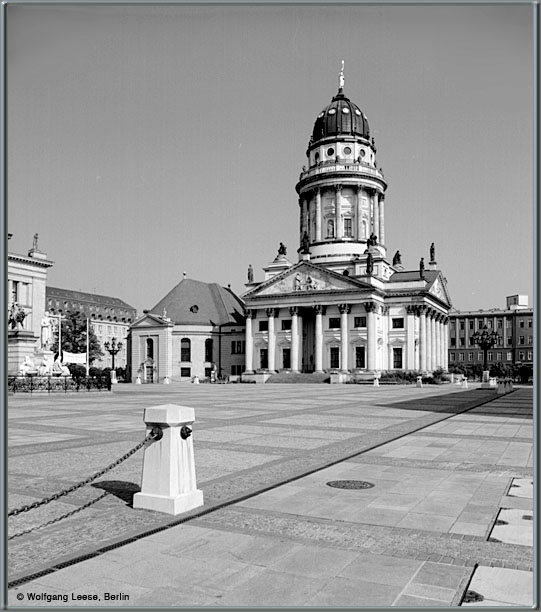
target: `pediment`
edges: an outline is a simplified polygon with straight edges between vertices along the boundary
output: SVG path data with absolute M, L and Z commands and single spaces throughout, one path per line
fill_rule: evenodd
M 292 268 L 267 281 L 245 296 L 245 298 L 261 297 L 287 294 L 314 293 L 325 291 L 336 291 L 359 290 L 364 284 L 306 262 L 301 262 Z
M 154 327 L 163 327 L 168 325 L 171 323 L 156 315 L 150 314 L 146 314 L 134 323 L 131 327 L 131 329 Z
M 450 305 L 451 301 L 445 282 L 440 273 L 432 284 L 428 292 L 433 295 L 442 301 L 443 301 Z

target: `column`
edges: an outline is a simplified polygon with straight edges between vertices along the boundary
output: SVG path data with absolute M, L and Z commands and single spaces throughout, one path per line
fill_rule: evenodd
M 335 238 L 342 238 L 343 232 L 342 228 L 341 211 L 341 195 L 342 185 L 336 185 L 335 202 Z
M 379 243 L 379 196 L 376 190 L 373 193 L 373 231 L 378 238 Z
M 251 309 L 247 309 L 245 315 L 246 313 L 246 333 L 245 356 L 245 369 L 247 373 L 253 372 L 253 336 L 252 319 L 254 319 L 256 315 L 255 310 Z
M 448 366 L 449 344 L 449 317 L 445 316 L 444 319 L 443 329 L 444 339 L 444 370 L 448 372 Z
M 316 316 L 315 321 L 315 372 L 319 373 L 323 372 L 323 316 L 325 307 L 321 305 L 314 306 Z
M 301 244 L 304 232 L 304 209 L 303 211 L 304 203 L 304 199 L 301 197 L 299 197 L 299 241 Z
M 351 306 L 348 304 L 342 304 L 338 307 L 341 315 L 340 322 L 341 344 L 340 367 L 341 371 L 345 372 L 348 371 L 348 351 L 349 347 L 348 334 L 348 315 L 351 310 Z
M 439 344 L 440 348 L 439 353 L 440 356 L 439 363 L 442 369 L 445 369 L 445 355 L 444 351 L 445 347 L 444 332 L 444 315 L 440 313 L 439 318 Z
M 419 318 L 420 322 L 419 337 L 419 350 L 420 370 L 424 373 L 427 369 L 427 324 L 426 317 L 427 307 L 423 305 L 419 307 Z
M 357 225 L 356 233 L 356 239 L 361 241 L 362 237 L 362 207 L 361 190 L 361 186 L 357 184 L 356 191 L 356 227 Z
M 406 331 L 407 337 L 405 367 L 409 370 L 415 370 L 415 324 L 416 306 L 407 306 Z
M 289 310 L 292 318 L 291 333 L 291 368 L 293 372 L 299 372 L 299 341 L 298 318 L 298 307 L 290 307 Z
M 434 311 L 432 311 L 431 316 L 431 357 L 432 355 L 431 367 L 432 371 L 436 369 L 437 365 L 438 346 L 436 341 L 436 337 L 437 313 Z
M 321 201 L 321 191 L 319 187 L 315 188 L 316 202 L 316 232 L 315 241 L 321 241 L 322 237 Z
M 385 244 L 384 225 L 384 201 L 385 199 L 384 194 L 380 194 L 379 207 L 379 231 L 378 240 L 379 244 L 383 245 Z
M 364 304 L 367 315 L 367 371 L 375 371 L 376 367 L 376 317 L 375 313 L 376 309 L 376 304 L 373 302 L 368 302 Z
M 275 309 L 273 308 L 266 309 L 266 314 L 268 318 L 268 369 L 271 371 L 275 371 L 275 328 L 274 324 L 275 320 Z

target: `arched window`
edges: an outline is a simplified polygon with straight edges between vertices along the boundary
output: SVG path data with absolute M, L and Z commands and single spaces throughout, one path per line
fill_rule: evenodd
M 205 342 L 205 361 L 208 362 L 212 362 L 213 360 L 213 340 L 211 339 L 206 339 Z
M 361 226 L 362 235 L 362 239 L 366 239 L 367 237 L 367 224 L 365 220 L 363 220 Z
M 152 339 L 148 338 L 146 341 L 146 358 L 149 359 L 153 359 L 154 357 L 154 344 Z
M 335 234 L 335 230 L 334 221 L 333 219 L 329 219 L 327 222 L 327 238 L 334 238 Z
M 191 341 L 187 338 L 183 338 L 181 341 L 181 361 L 184 362 L 190 362 L 191 360 Z

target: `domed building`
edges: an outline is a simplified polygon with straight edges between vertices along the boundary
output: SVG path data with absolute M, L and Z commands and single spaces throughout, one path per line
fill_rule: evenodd
M 389 261 L 385 230 L 385 195 L 387 183 L 376 161 L 376 147 L 365 113 L 345 95 L 342 67 L 338 92 L 316 117 L 306 153 L 307 159 L 296 186 L 300 214 L 298 258 L 294 263 L 288 256 L 286 247 L 281 244 L 277 256 L 264 269 L 264 281 L 254 282 L 251 270 L 244 299 L 246 307 L 246 372 L 242 378 L 262 380 L 267 373 L 283 370 L 295 372 L 336 372 L 336 381 L 344 381 L 353 374 L 366 374 L 369 379 L 382 370 L 411 370 L 432 371 L 438 368 L 447 369 L 448 315 L 451 305 L 445 279 L 437 267 L 434 244 L 430 248 L 426 269 L 423 257 L 414 268 L 405 269 L 398 251 Z

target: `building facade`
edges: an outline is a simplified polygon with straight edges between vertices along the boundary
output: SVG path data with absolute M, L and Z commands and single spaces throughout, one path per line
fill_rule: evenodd
M 488 330 L 496 332 L 498 336 L 497 343 L 487 352 L 487 366 L 498 364 L 505 366 L 514 365 L 519 366 L 524 365 L 533 366 L 534 344 L 533 309 L 528 306 L 528 297 L 523 295 L 516 295 L 507 297 L 506 309 L 495 309 L 468 311 L 450 311 L 449 316 L 449 367 L 460 365 L 471 366 L 484 364 L 484 353 L 474 342 L 473 335 L 486 326 Z
M 41 322 L 45 313 L 47 273 L 53 264 L 38 247 L 38 235 L 34 234 L 32 247 L 26 255 L 18 254 L 8 251 L 7 290 L 7 306 L 9 318 L 16 316 L 16 312 L 22 312 L 21 321 L 8 324 L 8 373 L 16 373 L 25 358 L 35 360 L 35 352 L 41 348 Z M 12 237 L 9 233 L 8 239 Z
M 255 282 L 250 268 L 246 293 L 242 296 L 246 305 L 246 380 L 252 372 L 284 370 L 295 372 L 339 371 L 345 374 L 394 370 L 434 371 L 438 368 L 447 369 L 448 315 L 451 305 L 445 278 L 437 267 L 434 244 L 428 249 L 430 260 L 425 267 L 423 257 L 418 265 L 408 269 L 403 266 L 401 254 L 397 251 L 391 261 L 388 257 L 385 224 L 387 183 L 376 159 L 376 146 L 365 115 L 360 108 L 345 96 L 341 72 L 338 92 L 316 118 L 306 154 L 307 160 L 296 186 L 299 208 L 299 245 L 296 262 L 288 258 L 286 247 L 281 243 L 276 257 L 264 269 L 264 281 Z
M 113 338 L 118 342 L 122 342 L 122 348 L 115 356 L 115 367 L 126 367 L 128 363 L 128 332 L 131 325 L 136 319 L 136 309 L 118 298 L 47 286 L 46 291 L 46 304 L 48 313 L 53 325 L 53 331 L 58 335 L 58 326 L 63 315 L 70 311 L 82 313 L 88 320 L 99 341 L 104 356 L 93 362 L 91 366 L 103 368 L 112 366 L 112 357 L 104 347 L 105 342 L 112 342 Z
M 132 381 L 144 383 L 172 383 L 198 379 L 238 376 L 245 370 L 245 323 L 242 300 L 230 289 L 222 287 L 215 283 L 209 283 L 183 278 L 172 290 L 151 309 L 147 311 L 130 327 L 131 343 L 130 348 Z

